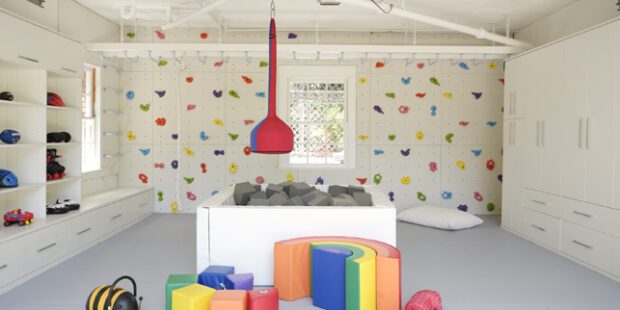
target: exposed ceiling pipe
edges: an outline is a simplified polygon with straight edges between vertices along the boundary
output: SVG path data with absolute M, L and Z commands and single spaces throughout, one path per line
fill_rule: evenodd
M 224 3 L 230 0 L 215 0 L 196 11 L 177 20 L 161 26 L 161 30 L 168 30 L 174 28 L 178 26 L 186 23 L 193 19 L 194 19 L 210 11 Z
M 471 35 L 479 39 L 483 39 L 499 43 L 524 49 L 529 49 L 533 47 L 531 44 L 500 35 L 491 33 L 482 28 L 478 29 L 449 21 L 422 14 L 410 11 L 407 11 L 392 5 L 384 9 L 381 5 L 380 1 L 366 0 L 338 0 L 343 3 L 356 6 L 411 20 L 416 21 L 435 26 Z

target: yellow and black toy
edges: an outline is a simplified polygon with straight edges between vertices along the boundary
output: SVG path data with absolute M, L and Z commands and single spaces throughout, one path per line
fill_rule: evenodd
M 140 310 L 141 308 L 142 297 L 137 298 L 137 288 L 135 280 L 128 276 L 123 276 L 114 281 L 112 285 L 102 285 L 94 289 L 89 296 L 86 302 L 86 310 Z M 123 289 L 116 287 L 117 283 L 124 279 L 126 279 L 132 282 L 133 288 L 133 294 Z

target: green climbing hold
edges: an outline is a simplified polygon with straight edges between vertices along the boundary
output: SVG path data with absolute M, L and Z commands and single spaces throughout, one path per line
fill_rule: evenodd
M 158 191 L 157 194 L 158 198 L 157 198 L 159 202 L 162 202 L 164 200 L 163 197 L 163 193 L 162 191 Z
M 165 60 L 159 60 L 158 65 L 157 63 L 158 67 L 163 67 L 167 65 L 169 63 Z
M 453 141 L 454 135 L 453 133 L 449 133 L 445 136 L 445 140 L 449 143 L 452 143 Z
M 491 202 L 489 202 L 486 206 L 487 211 L 489 212 L 493 212 L 495 209 L 495 205 Z
M 390 134 L 389 136 L 388 134 L 388 138 L 390 141 L 394 141 L 396 139 L 396 135 L 394 134 Z
M 396 94 L 392 92 L 389 92 L 385 93 L 385 96 L 389 98 L 394 99 L 396 98 Z
M 126 36 L 130 38 L 134 38 L 136 34 L 134 33 L 136 32 L 128 32 L 127 31 Z
M 183 177 L 184 181 L 188 184 L 192 184 L 193 183 L 195 178 L 193 177 Z
M 234 90 L 230 90 L 228 93 L 231 97 L 239 99 L 240 97 L 238 93 Z
M 440 84 L 439 80 L 435 77 L 432 77 L 429 79 L 430 83 L 431 83 L 435 85 L 440 86 Z
M 261 68 L 268 67 L 268 62 L 266 61 L 260 61 L 259 63 L 259 67 Z
M 232 141 L 236 141 L 238 139 L 239 135 L 239 134 L 228 133 L 229 136 Z
M 428 199 L 427 198 L 424 193 L 420 192 L 417 192 L 417 197 L 420 201 L 424 202 Z
M 378 173 L 373 176 L 373 182 L 377 185 L 379 185 L 381 183 L 382 179 L 382 175 L 379 173 Z
M 140 104 L 139 107 L 141 111 L 146 112 L 150 110 L 150 104 Z

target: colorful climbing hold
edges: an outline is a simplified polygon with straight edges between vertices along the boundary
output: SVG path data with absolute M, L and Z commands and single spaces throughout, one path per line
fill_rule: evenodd
M 238 91 L 232 90 L 231 90 L 228 92 L 229 96 L 230 96 L 237 99 L 240 99 L 240 97 L 238 93 L 236 92 Z

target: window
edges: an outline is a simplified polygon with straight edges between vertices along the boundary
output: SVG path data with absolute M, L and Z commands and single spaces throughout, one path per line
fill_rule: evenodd
M 293 66 L 280 66 L 279 71 L 279 115 L 284 118 L 291 127 L 295 136 L 293 153 L 281 156 L 280 165 L 284 167 L 297 168 L 355 168 L 355 103 L 356 99 L 355 82 L 356 71 L 354 67 Z
M 100 110 L 100 68 L 86 64 L 84 68 L 82 87 L 82 172 L 89 172 L 99 170 L 101 161 L 100 144 Z

